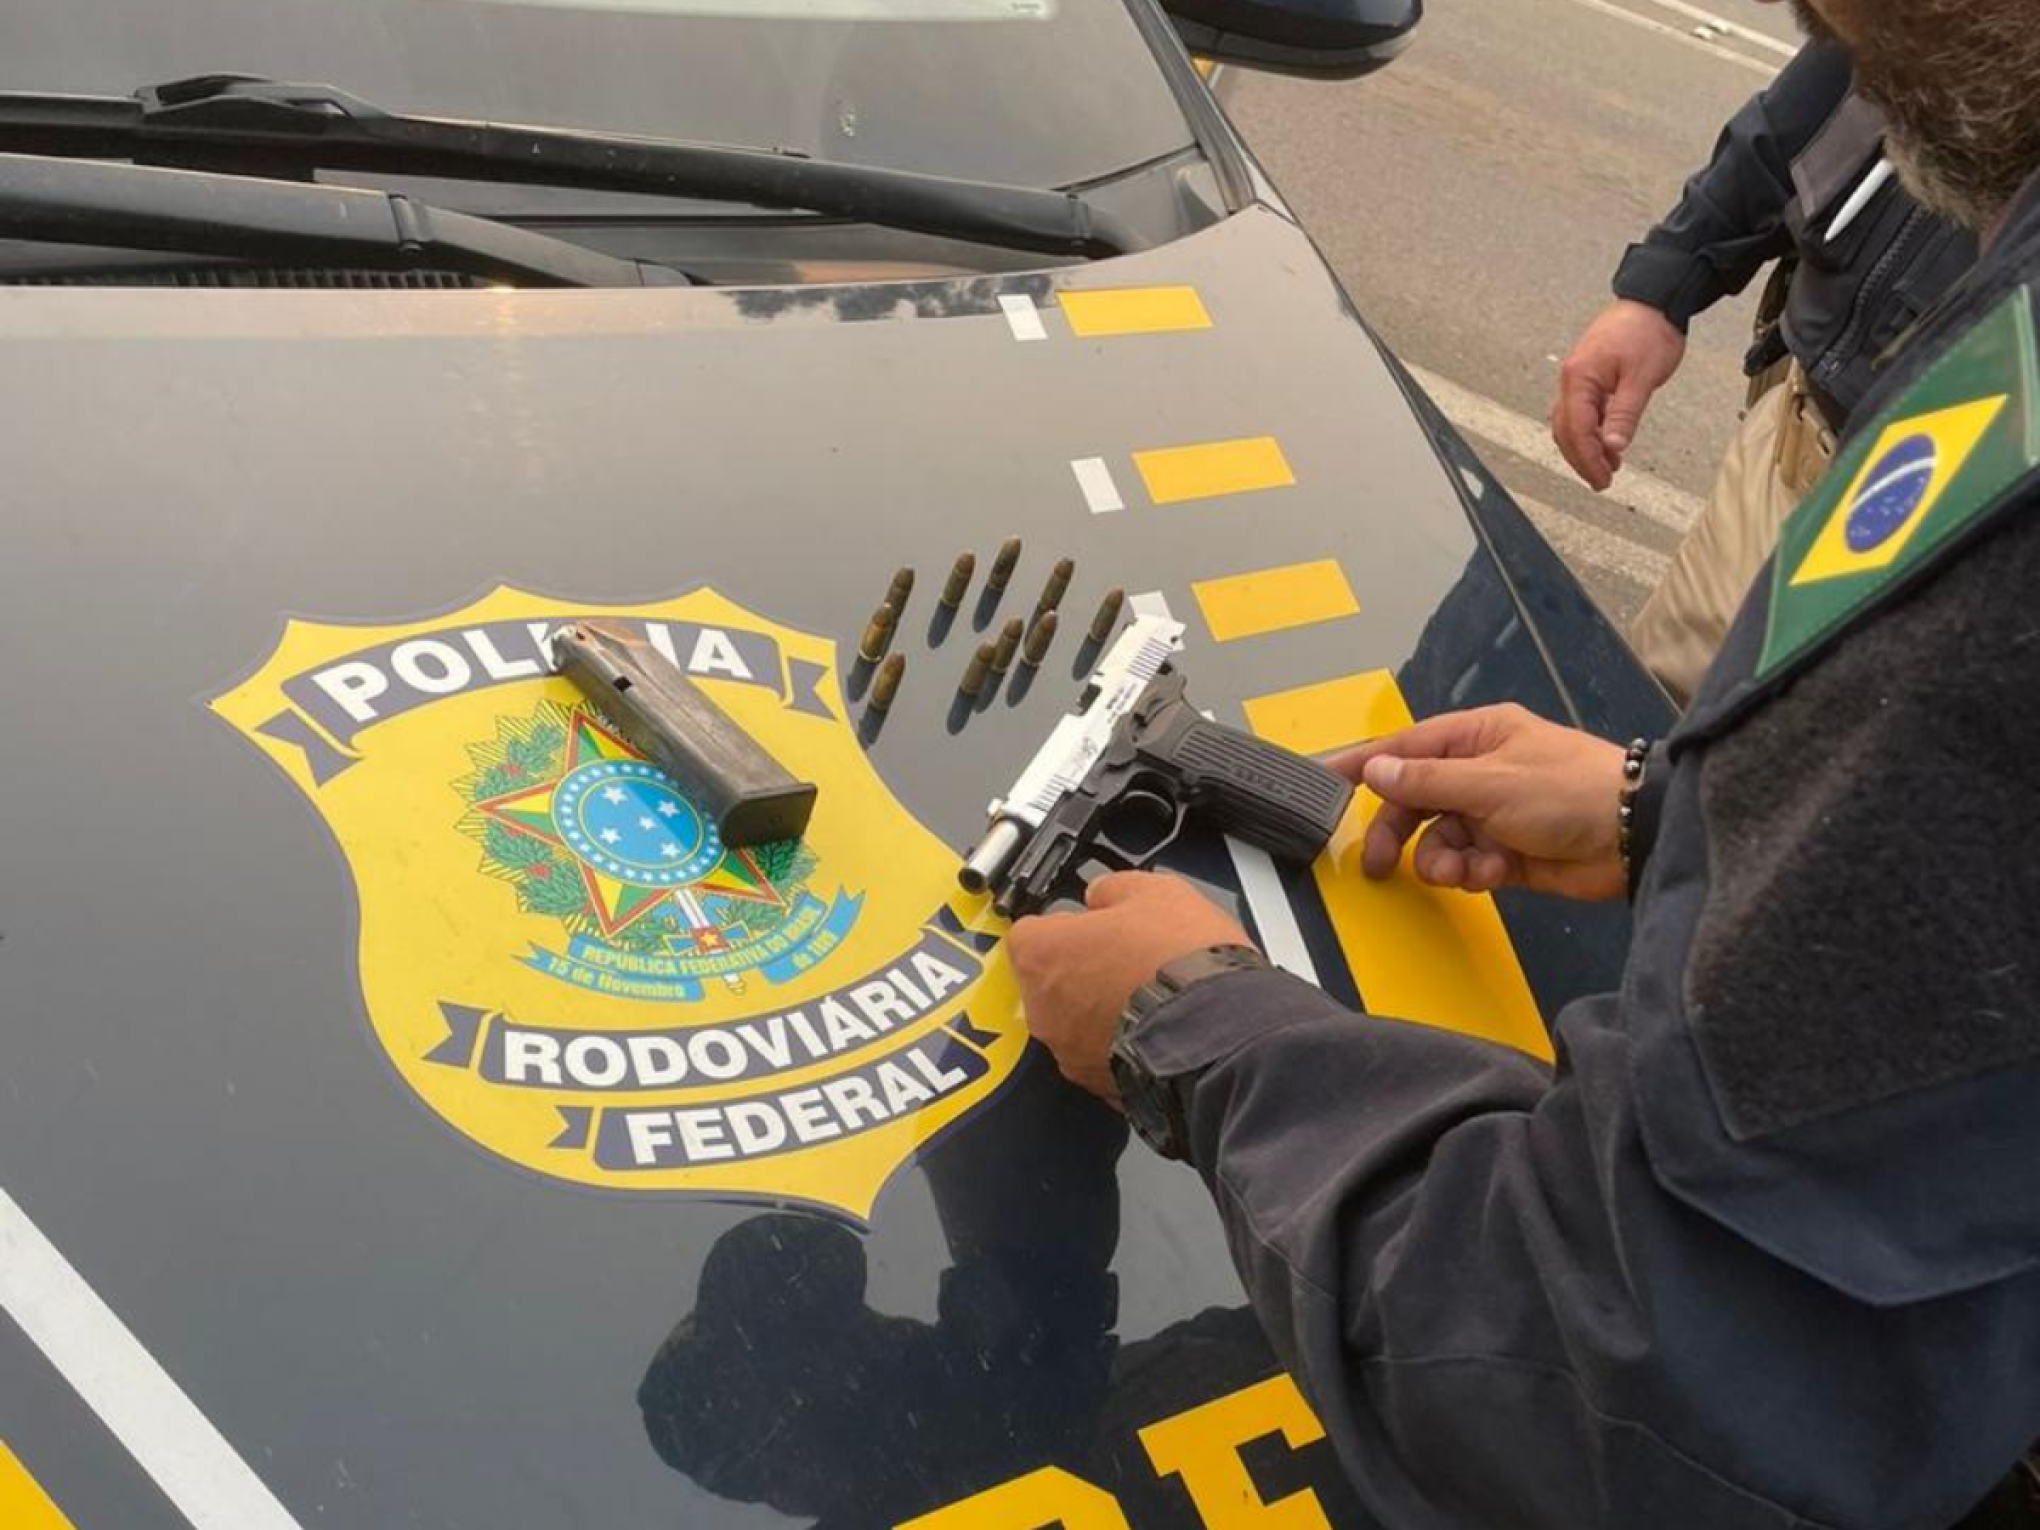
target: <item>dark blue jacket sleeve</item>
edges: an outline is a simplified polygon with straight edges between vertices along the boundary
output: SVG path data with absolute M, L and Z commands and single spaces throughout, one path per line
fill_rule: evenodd
M 1678 203 L 1641 243 L 1630 246 L 1613 280 L 1616 294 L 1660 309 L 1681 329 L 1720 298 L 1741 291 L 1764 265 L 1792 251 L 1784 214 L 1794 194 L 1791 166 L 1847 97 L 1852 77 L 1847 57 L 1836 45 L 1808 44 L 1768 87 L 1743 106 L 1722 130 L 1709 163 L 1689 180 Z
M 1517 1054 L 1439 1030 L 1356 1015 L 1283 973 L 1248 972 L 1198 985 L 1153 1017 L 1142 1051 L 1186 1099 L 1195 1163 L 1214 1193 L 1242 1279 L 1279 1352 L 1319 1412 L 1356 1487 L 1385 1525 L 1580 1530 L 1596 1527 L 1949 1526 L 1968 1505 L 1948 1506 L 1949 1474 L 1921 1472 L 1923 1451 L 1949 1460 L 1940 1424 L 1963 1417 L 1957 1377 L 2003 1367 L 2032 1322 L 2002 1324 L 2010 1298 L 1998 1287 L 1914 1308 L 1873 1308 L 1773 1257 L 1667 1191 L 1654 1177 L 1635 1114 L 1628 1042 L 1614 997 L 1581 1001 L 1560 1017 L 1556 1072 Z M 2017 1452 L 1980 1441 L 1976 1498 Z

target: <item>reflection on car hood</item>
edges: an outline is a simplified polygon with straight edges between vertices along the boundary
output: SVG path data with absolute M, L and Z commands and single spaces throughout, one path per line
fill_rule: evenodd
M 1125 1147 L 1125 1126 L 1023 1051 L 1012 1007 L 952 1017 L 918 949 L 994 984 L 1003 958 L 942 915 L 953 852 L 1072 701 L 1081 667 L 1072 632 L 1037 674 L 958 717 L 955 682 L 976 642 L 1070 557 L 1069 630 L 1115 587 L 1186 621 L 1189 694 L 1232 723 L 1248 698 L 1388 670 L 1419 710 L 1552 686 L 1424 424 L 1304 236 L 1263 209 L 1161 250 L 1053 274 L 830 289 L 406 293 L 0 289 L 8 547 L 0 571 L 0 999 L 0 1184 L 304 1525 L 893 1525 L 1056 1460 L 1105 1487 L 1143 1527 L 1193 1526 L 1190 1499 L 1147 1464 L 1133 1432 L 1272 1374 L 1197 1178 Z M 915 1031 L 919 1075 L 865 1081 L 912 1109 L 915 1090 L 1003 1088 L 878 1164 L 869 1226 L 845 1230 L 870 1201 L 791 1166 L 704 1195 L 640 1194 L 605 1176 L 607 1101 L 457 1110 L 428 1091 L 496 1088 L 497 1038 L 623 980 L 681 1034 L 697 1004 L 783 1012 L 827 940 L 874 943 L 896 915 L 905 933 L 871 962 L 816 972 Z M 700 895 L 776 905 L 752 966 L 723 964 L 715 919 L 691 909 L 666 941 L 622 952 L 615 936 L 640 910 L 528 796 L 642 787 L 600 731 L 547 711 L 524 617 L 615 606 L 715 628 L 705 663 L 749 662 L 785 685 L 723 694 L 747 715 L 836 728 L 819 816 L 856 800 L 861 861 L 816 872 L 763 859 Z M 82 1526 L 181 1523 L 60 1373 L 0 1321 L 7 1442 Z M 883 726 L 841 699 L 846 654 L 901 564 L 920 576 L 898 643 L 910 672 Z M 388 636 L 434 620 L 462 631 L 461 684 L 440 648 L 412 655 L 413 711 L 351 738 L 343 705 L 400 669 Z M 932 595 L 961 550 L 985 563 L 1009 535 L 1026 549 L 1001 613 L 969 601 L 939 644 Z M 1555 953 L 1616 950 L 1621 932 L 1570 913 L 1516 943 L 1541 998 Z M 1295 877 L 1296 919 L 1329 987 L 1353 992 L 1307 876 Z M 384 744 L 474 702 L 423 770 L 391 774 Z M 1306 1438 L 1279 1388 L 1225 1428 Z M 1328 1455 L 1311 1446 L 1265 1480 L 1305 1475 L 1344 1524 Z M 1203 840 L 1184 866 L 1227 894 L 1238 885 L 1223 845 Z M 298 684 L 312 649 L 360 664 L 319 695 Z M 531 940 L 482 950 L 472 934 L 485 901 L 494 930 L 536 920 Z M 902 866 L 932 868 L 928 903 L 879 896 Z M 488 985 L 559 978 L 533 1007 Z M 488 678 L 516 705 L 441 694 Z M 757 1020 L 758 1056 L 801 1031 Z M 646 797 L 644 863 L 668 853 Z
M 17 620 L 51 600 L 114 625 L 84 627 L 64 659 L 87 690 L 151 710 L 253 662 L 284 613 L 363 622 L 452 607 L 494 582 L 600 602 L 665 595 L 701 584 L 805 629 L 854 639 L 901 563 L 935 583 L 957 552 L 1024 537 L 1023 583 L 1064 555 L 1078 562 L 1072 609 L 1111 587 L 1158 592 L 1190 619 L 1195 584 L 1278 566 L 1338 561 L 1358 609 L 1334 621 L 1216 645 L 1194 620 L 1190 672 L 1206 706 L 1360 667 L 1400 666 L 1479 549 L 1457 493 L 1382 356 L 1302 234 L 1276 214 L 1252 210 L 1166 249 L 1046 275 L 850 287 L 583 293 L 317 294 L 0 289 L 0 332 L 13 363 L 0 385 L 10 427 L 11 517 L 27 549 L 2 571 Z M 1057 299 L 1075 288 L 1189 288 L 1208 325 L 1162 332 L 1076 335 Z M 894 782 L 941 833 L 961 838 L 981 811 L 985 785 L 960 769 Z M 1007 759 L 1041 724 L 1034 713 L 981 730 L 989 758 Z M 137 672 L 115 633 L 161 633 L 163 674 Z M 880 745 L 881 768 L 915 773 Z M 1091 324 L 1156 321 L 1139 310 Z M 1247 443 L 1206 455 L 1175 449 Z

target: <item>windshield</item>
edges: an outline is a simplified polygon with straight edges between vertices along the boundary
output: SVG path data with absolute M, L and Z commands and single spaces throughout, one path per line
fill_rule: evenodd
M 48 0 L 12 0 L 0 10 L 0 90 L 113 94 L 196 74 L 232 71 L 335 85 L 389 109 L 795 150 L 819 159 L 1046 188 L 1097 179 L 1183 149 L 1192 137 L 1147 45 L 1120 0 L 539 0 Z

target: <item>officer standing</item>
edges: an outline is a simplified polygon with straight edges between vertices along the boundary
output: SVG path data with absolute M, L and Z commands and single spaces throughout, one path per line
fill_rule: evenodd
M 1688 702 L 1787 515 L 1826 469 L 1839 435 L 1894 343 L 1975 262 L 1975 235 L 1925 209 L 1898 184 L 1884 155 L 1884 114 L 1853 88 L 1846 50 L 1816 39 L 1729 121 L 1708 164 L 1690 179 L 1676 207 L 1623 257 L 1612 282 L 1617 299 L 1587 328 L 1562 365 L 1552 416 L 1553 438 L 1584 481 L 1598 492 L 1610 487 L 1653 396 L 1681 366 L 1690 321 L 1777 261 L 1745 368 L 1751 379 L 1746 410 L 1701 515 L 1629 632 L 1639 655 L 1680 704 Z
M 1891 120 L 1889 151 L 1921 200 L 1988 236 L 1985 256 L 1863 402 L 1834 469 L 1792 520 L 1686 718 L 1666 741 L 1622 748 L 1503 707 L 1434 717 L 1342 761 L 1382 801 L 1364 841 L 1365 871 L 1477 891 L 1510 884 L 1570 898 L 1635 897 L 1635 936 L 1621 992 L 1577 1002 L 1556 1018 L 1556 1069 L 1453 1033 L 1348 1013 L 1314 988 L 1264 966 L 1238 926 L 1180 881 L 1127 874 L 1093 884 L 1090 911 L 1018 922 L 1009 941 L 1030 1024 L 1070 1078 L 1121 1104 L 1146 1141 L 1193 1164 L 1209 1185 L 1258 1316 L 1320 1415 L 1360 1496 L 1385 1526 L 1927 1528 L 2040 1522 L 2025 1455 L 2040 1432 L 2040 862 L 2040 636 L 2030 594 L 2040 583 L 2040 32 L 2033 0 L 1794 0 L 1811 28 L 1850 47 L 1860 88 Z

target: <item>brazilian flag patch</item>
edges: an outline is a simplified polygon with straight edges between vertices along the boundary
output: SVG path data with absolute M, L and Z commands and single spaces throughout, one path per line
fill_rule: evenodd
M 2040 404 L 2031 298 L 2022 288 L 1966 334 L 1901 397 L 1868 426 L 1785 525 L 1775 561 L 1767 638 L 1756 676 L 1766 680 L 1869 606 L 1992 506 L 2040 461 Z

